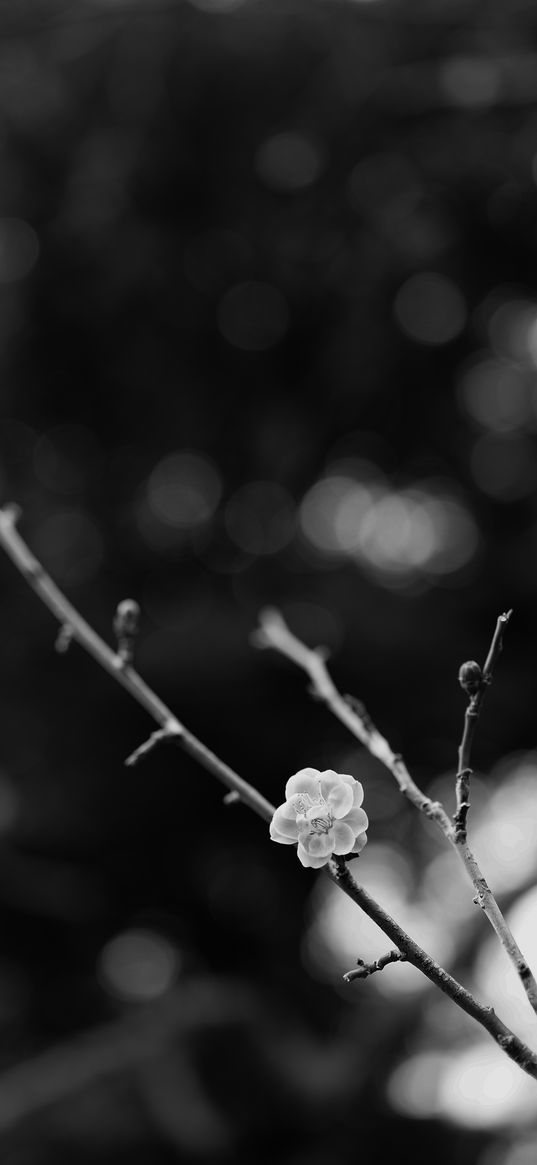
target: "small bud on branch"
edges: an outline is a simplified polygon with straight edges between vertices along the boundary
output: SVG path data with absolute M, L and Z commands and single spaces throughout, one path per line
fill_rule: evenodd
M 470 696 L 475 695 L 479 690 L 483 682 L 483 674 L 480 666 L 474 659 L 463 663 L 459 669 L 458 680 L 461 687 Z
M 137 602 L 131 599 L 125 599 L 119 603 L 115 614 L 113 626 L 118 642 L 118 657 L 124 667 L 133 663 L 135 641 L 139 631 L 140 608 Z

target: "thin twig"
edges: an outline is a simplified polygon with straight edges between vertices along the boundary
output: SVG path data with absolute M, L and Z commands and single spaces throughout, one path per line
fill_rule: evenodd
M 505 1053 L 530 1075 L 537 1079 L 537 1055 L 515 1035 L 499 1018 L 492 1007 L 487 1007 L 477 1001 L 471 994 L 410 938 L 402 929 L 371 897 L 365 889 L 358 884 L 343 859 L 333 858 L 328 865 L 328 872 L 333 881 L 344 890 L 396 945 L 406 960 L 416 967 L 435 985 L 457 1003 L 460 1008 L 479 1022 Z
M 257 647 L 273 648 L 294 662 L 306 672 L 310 678 L 312 694 L 327 705 L 332 712 L 393 775 L 401 791 L 418 809 L 437 823 L 447 836 L 452 830 L 451 822 L 441 803 L 426 796 L 413 780 L 400 754 L 394 753 L 388 742 L 378 730 L 361 702 L 350 696 L 343 696 L 337 689 L 327 669 L 324 651 L 307 647 L 291 632 L 280 613 L 270 607 L 260 612 L 260 626 L 251 638 Z
M 308 648 L 291 632 L 280 613 L 272 608 L 260 612 L 260 628 L 254 633 L 253 640 L 256 646 L 275 649 L 301 667 L 309 676 L 313 692 L 369 751 L 391 772 L 401 791 L 420 811 L 433 820 L 447 840 L 454 848 L 474 887 L 476 904 L 481 907 L 511 962 L 533 1009 L 537 1015 L 537 983 L 492 893 L 466 838 L 459 838 L 442 804 L 427 797 L 412 779 L 401 756 L 394 753 L 386 739 L 382 736 L 359 701 L 341 696 L 328 673 L 323 651 Z M 509 614 L 500 617 L 504 623 L 498 621 L 483 673 L 489 681 L 493 666 L 499 652 L 503 628 Z
M 173 739 L 175 733 L 166 728 L 162 728 L 156 730 L 139 746 L 125 759 L 124 764 L 128 767 L 134 767 L 144 757 L 150 752 L 162 741 Z
M 456 777 L 456 796 L 457 808 L 454 816 L 455 834 L 454 840 L 458 844 L 465 844 L 467 834 L 467 820 L 470 804 L 470 783 L 472 774 L 471 761 L 471 751 L 477 723 L 487 690 L 492 680 L 493 670 L 502 649 L 504 632 L 512 614 L 512 609 L 498 617 L 494 634 L 483 670 L 473 661 L 469 661 L 462 665 L 459 674 L 459 682 L 469 697 L 465 713 L 463 732 L 458 754 L 458 769 Z
M 63 626 L 69 625 L 72 631 L 72 640 L 78 642 L 152 717 L 168 735 L 188 754 L 229 788 L 238 792 L 242 800 L 267 820 L 271 819 L 274 809 L 261 794 L 244 781 L 180 723 L 178 719 L 132 667 L 126 664 L 104 641 L 83 618 L 58 588 L 17 532 L 15 524 L 20 512 L 16 506 L 0 507 L 0 543 L 28 583 Z
M 357 959 L 357 968 L 349 971 L 343 974 L 343 978 L 345 982 L 350 983 L 357 979 L 364 979 L 377 972 L 382 970 L 388 965 L 397 962 L 406 961 L 406 955 L 402 954 L 400 950 L 392 949 L 383 956 L 371 963 L 366 963 L 361 959 Z
M 84 1093 L 96 1080 L 107 1086 L 108 1079 L 127 1070 L 133 1071 L 154 1059 L 173 1040 L 175 1062 L 180 1062 L 188 1091 L 200 1089 L 195 1068 L 186 1052 L 186 1041 L 195 1030 L 228 1025 L 231 1016 L 243 1021 L 249 1014 L 249 1005 L 241 985 L 219 983 L 217 991 L 213 978 L 206 976 L 192 981 L 181 980 L 177 986 L 159 999 L 130 1010 L 118 1020 L 95 1026 L 2 1071 L 0 1075 L 0 1135 L 9 1132 L 36 1113 Z
M 117 657 L 68 601 L 27 547 L 15 528 L 18 512 L 13 506 L 0 509 L 0 543 L 30 585 L 63 626 L 68 623 L 73 631 L 73 637 L 119 683 L 144 707 L 163 728 L 170 731 L 176 743 L 226 786 L 239 794 L 241 800 L 264 820 L 271 820 L 276 809 L 256 789 L 241 778 L 185 728 L 131 667 L 118 667 Z M 537 1055 L 498 1019 L 491 1008 L 484 1007 L 407 935 L 371 896 L 356 883 L 342 858 L 330 861 L 326 871 L 340 887 L 384 932 L 397 946 L 403 955 L 456 1003 L 481 1024 L 512 1059 L 528 1074 L 537 1079 Z M 32 1097 L 26 1097 L 25 1111 L 32 1108 Z

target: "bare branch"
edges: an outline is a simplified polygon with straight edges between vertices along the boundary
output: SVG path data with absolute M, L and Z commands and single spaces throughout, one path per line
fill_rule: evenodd
M 150 715 L 167 735 L 173 736 L 174 742 L 227 787 L 238 792 L 244 802 L 268 822 L 271 818 L 274 810 L 272 805 L 255 789 L 246 782 L 182 725 L 172 712 L 131 666 L 124 663 L 120 656 L 114 652 L 84 619 L 58 588 L 17 532 L 15 524 L 20 514 L 18 507 L 8 506 L 0 509 L 0 544 L 31 587 L 57 619 L 62 626 L 69 625 L 72 632 L 72 640 L 78 642 L 116 682 L 120 684 Z
M 329 675 L 323 654 L 317 649 L 310 649 L 292 634 L 279 611 L 267 609 L 260 613 L 260 627 L 252 637 L 256 646 L 273 648 L 294 662 L 306 672 L 310 679 L 314 693 L 367 749 L 390 771 L 401 791 L 416 808 L 432 819 L 455 850 L 471 881 L 476 894 L 474 899 L 483 911 L 499 939 L 518 976 L 532 1008 L 537 1014 L 537 983 L 492 893 L 466 838 L 457 834 L 442 804 L 427 797 L 412 779 L 401 756 L 394 753 L 386 739 L 379 732 L 361 702 L 352 697 L 344 697 L 338 691 Z M 483 693 L 490 680 L 494 664 L 501 648 L 503 629 L 512 612 L 508 612 L 499 618 L 483 672 Z M 462 785 L 461 796 L 465 795 Z
M 173 739 L 176 734 L 172 723 L 169 728 L 163 728 L 154 731 L 147 740 L 143 743 L 127 757 L 124 763 L 126 767 L 134 767 L 139 761 L 156 747 L 158 743 L 168 740 Z
M 456 777 L 456 796 L 457 808 L 454 816 L 455 834 L 455 843 L 460 844 L 466 842 L 467 818 L 470 805 L 471 757 L 471 750 L 478 720 L 487 689 L 491 682 L 495 664 L 502 649 L 504 630 L 512 614 L 512 609 L 499 616 L 483 671 L 475 661 L 468 661 L 461 666 L 459 673 L 459 683 L 469 696 L 465 714 L 463 733 L 458 755 L 458 769 Z
M 255 646 L 262 648 L 273 648 L 294 662 L 308 674 L 314 695 L 327 705 L 332 712 L 393 775 L 402 793 L 425 815 L 435 820 L 447 837 L 452 831 L 451 822 L 442 805 L 426 796 L 413 780 L 400 754 L 394 753 L 388 742 L 378 730 L 361 702 L 350 696 L 342 696 L 335 686 L 327 669 L 324 652 L 317 649 L 309 649 L 291 632 L 280 613 L 271 607 L 260 612 L 260 626 L 252 637 Z
M 328 872 L 333 881 L 344 890 L 396 945 L 400 953 L 464 1011 L 478 1021 L 505 1053 L 530 1075 L 537 1079 L 537 1055 L 513 1033 L 506 1026 L 499 1018 L 492 1007 L 487 1007 L 480 1003 L 460 984 L 408 936 L 402 929 L 356 881 L 344 861 L 335 857 L 329 863 Z
M 130 666 L 125 666 L 69 602 L 47 574 L 16 531 L 15 524 L 18 513 L 13 506 L 0 509 L 0 543 L 30 585 L 63 626 L 67 624 L 72 628 L 72 637 L 120 684 L 152 715 L 166 735 L 171 735 L 179 746 L 234 793 L 258 815 L 265 820 L 271 820 L 276 809 L 256 789 L 241 778 L 184 727 L 165 705 Z M 384 932 L 396 944 L 402 955 L 483 1026 L 510 1057 L 528 1074 L 537 1079 L 537 1056 L 495 1016 L 493 1010 L 482 1005 L 410 938 L 373 898 L 354 881 L 343 858 L 335 858 L 326 867 L 329 876 Z M 31 1089 L 22 1102 L 26 1114 L 39 1105 L 39 1099 L 34 1099 Z M 2 1095 L 2 1080 L 0 1076 L 0 1115 Z M 142 753 L 149 750 L 143 744 Z M 30 1070 L 30 1082 L 34 1078 Z

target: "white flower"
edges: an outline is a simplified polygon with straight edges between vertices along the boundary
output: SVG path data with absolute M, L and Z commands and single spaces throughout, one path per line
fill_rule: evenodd
M 286 801 L 275 810 L 270 826 L 270 835 L 273 840 L 282 844 L 298 844 L 297 856 L 304 866 L 318 868 L 326 864 L 333 854 L 359 853 L 365 847 L 368 818 L 361 806 L 364 794 L 362 784 L 349 774 L 339 774 L 332 770 L 321 771 L 311 768 L 304 768 L 289 779 L 285 789 Z

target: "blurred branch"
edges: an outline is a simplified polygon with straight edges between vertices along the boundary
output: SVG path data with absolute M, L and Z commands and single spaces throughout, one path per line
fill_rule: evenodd
M 214 980 L 206 978 L 188 982 L 182 982 L 171 992 L 154 1003 L 137 1006 L 122 1018 L 81 1033 L 0 1073 L 0 1132 L 8 1131 L 32 1114 L 77 1095 L 92 1084 L 130 1069 L 135 1070 L 159 1054 L 169 1041 L 174 1041 L 174 1055 L 179 1056 L 185 1036 L 199 1028 L 229 1024 L 231 1018 L 248 1016 L 248 1006 L 242 985 L 219 986 L 216 991 Z M 186 1056 L 181 1057 L 181 1068 L 192 1091 L 195 1082 L 192 1078 L 193 1070 Z M 179 1034 L 183 1039 L 173 1040 Z
M 87 623 L 54 583 L 14 528 L 19 512 L 16 507 L 8 506 L 0 509 L 0 543 L 28 583 L 63 626 L 68 625 L 75 640 L 148 711 L 174 741 L 231 790 L 261 818 L 271 820 L 276 810 L 256 789 L 241 778 L 187 730 L 133 669 L 119 658 Z M 500 1047 L 528 1074 L 537 1079 L 537 1055 L 499 1020 L 492 1009 L 483 1006 L 406 934 L 372 897 L 355 882 L 343 859 L 334 858 L 327 866 L 328 875 L 384 932 L 397 946 L 402 955 L 487 1030 Z M 2 1124 L 2 1111 L 10 1113 L 14 1094 L 16 1099 L 15 1109 L 24 1114 L 58 1098 L 47 1079 L 49 1062 L 46 1054 L 0 1077 L 0 1129 Z M 71 1070 L 60 1074 L 70 1092 L 75 1077 L 85 1083 L 88 1073 L 101 1071 L 97 1057 L 89 1056 L 80 1063 L 77 1077 Z M 3 1086 L 7 1088 L 9 1103 L 3 1105 Z M 296 645 L 305 653 L 309 650 L 292 637 Z M 327 691 L 332 683 L 325 668 Z M 112 1056 L 114 1070 L 118 1057 Z M 319 653 L 309 653 L 320 661 Z M 90 1036 L 89 1048 L 95 1048 Z
M 254 644 L 261 648 L 273 648 L 301 667 L 310 677 L 312 694 L 326 704 L 332 712 L 368 750 L 375 757 L 391 772 L 401 791 L 417 809 L 433 820 L 457 854 L 470 878 L 476 893 L 474 901 L 482 909 L 512 964 L 533 1009 L 537 1015 L 537 983 L 495 899 L 464 834 L 454 828 L 442 804 L 427 797 L 413 780 L 401 756 L 394 753 L 389 744 L 376 727 L 362 703 L 353 697 L 341 696 L 328 673 L 323 649 L 310 649 L 292 633 L 279 612 L 270 608 L 260 612 L 260 626 L 253 636 Z M 494 664 L 500 651 L 504 626 L 510 616 L 511 612 L 499 617 L 483 672 L 477 711 L 479 712 Z M 462 760 L 468 756 L 475 727 L 476 716 L 472 714 L 464 731 Z M 464 774 L 461 788 L 459 783 L 459 796 L 464 797 Z

